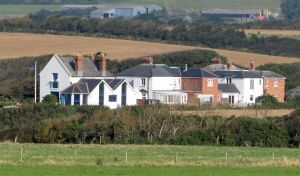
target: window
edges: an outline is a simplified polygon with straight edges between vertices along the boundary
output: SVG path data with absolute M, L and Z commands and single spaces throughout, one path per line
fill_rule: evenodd
M 227 78 L 226 81 L 227 84 L 231 84 L 232 82 L 232 78 Z
M 116 102 L 117 100 L 117 95 L 109 95 L 109 102 Z
M 262 84 L 262 80 L 260 78 L 259 83 L 260 86 Z
M 250 80 L 250 89 L 253 90 L 254 90 L 254 80 Z
M 229 97 L 229 102 L 230 104 L 234 104 L 235 100 L 234 101 L 234 97 L 235 96 L 231 95 Z
M 213 87 L 213 79 L 208 79 L 208 85 L 206 86 L 210 87 Z
M 146 81 L 145 78 L 141 78 L 141 85 L 144 86 L 146 85 Z
M 50 83 L 50 88 L 55 89 L 57 89 L 59 85 L 58 82 L 58 73 L 52 73 L 52 81 Z
M 102 105 L 103 107 L 104 103 L 104 83 L 102 82 L 99 86 L 99 105 Z
M 250 95 L 250 101 L 254 101 L 254 96 L 252 95 Z
M 146 93 L 144 91 L 142 94 L 142 99 L 146 99 Z
M 275 80 L 274 83 L 274 87 L 278 87 L 278 80 Z
M 80 105 L 80 94 L 74 94 L 74 105 Z
M 122 106 L 126 106 L 127 94 L 127 83 L 126 82 L 122 84 L 122 95 L 120 96 L 122 96 L 121 100 L 121 104 Z

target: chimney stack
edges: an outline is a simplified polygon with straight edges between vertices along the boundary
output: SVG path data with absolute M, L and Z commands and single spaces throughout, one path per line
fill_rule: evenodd
M 221 63 L 220 59 L 215 58 L 213 59 L 212 60 L 212 64 L 220 64 Z
M 232 63 L 229 61 L 228 60 L 227 66 L 227 70 L 231 70 L 232 66 Z
M 82 69 L 83 61 L 83 57 L 81 53 L 82 52 L 78 52 L 76 57 L 75 58 L 75 72 L 81 71 Z
M 145 62 L 143 63 L 148 64 L 153 64 L 153 58 L 151 57 L 146 57 Z
M 106 60 L 107 62 L 106 54 L 101 52 L 100 52 L 98 56 L 97 55 L 98 61 L 98 66 L 99 72 L 101 72 L 103 74 L 107 73 L 106 72 Z
M 255 70 L 255 65 L 254 61 L 251 61 L 250 66 L 250 70 Z
M 95 61 L 95 55 L 94 54 L 90 54 L 90 57 L 92 61 Z

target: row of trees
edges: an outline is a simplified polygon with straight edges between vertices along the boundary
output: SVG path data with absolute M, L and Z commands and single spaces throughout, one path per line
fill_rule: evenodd
M 0 140 L 13 140 L 17 137 L 20 142 L 51 143 L 101 143 L 137 144 L 159 143 L 164 144 L 181 144 L 198 145 L 202 144 L 211 145 L 248 146 L 283 147 L 298 145 L 300 111 L 296 111 L 289 116 L 284 117 L 259 119 L 246 117 L 236 118 L 209 117 L 189 116 L 182 116 L 172 112 L 173 107 L 161 105 L 130 107 L 114 110 L 98 107 L 64 107 L 53 105 L 39 104 L 41 105 L 25 105 L 17 109 L 0 109 Z

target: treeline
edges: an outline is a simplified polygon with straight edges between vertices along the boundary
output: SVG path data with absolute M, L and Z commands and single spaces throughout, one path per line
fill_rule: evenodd
M 300 28 L 300 19 L 287 20 L 281 19 L 277 19 L 279 20 L 270 20 L 254 22 L 249 22 L 242 24 L 233 24 L 235 27 L 243 29 L 266 29 L 283 30 L 299 30 Z
M 192 45 L 201 45 L 216 48 L 220 48 L 240 50 L 254 52 L 271 55 L 291 56 L 300 57 L 300 41 L 296 39 L 272 37 L 257 37 L 256 35 L 248 36 L 236 26 L 220 21 L 199 20 L 190 24 L 181 22 L 179 23 L 171 24 L 157 20 L 146 20 L 117 18 L 111 19 L 92 19 L 70 16 L 64 16 L 56 15 L 40 19 L 23 18 L 7 19 L 0 21 L 0 31 L 15 32 L 26 32 L 64 34 L 77 34 L 94 36 L 99 37 L 113 37 L 144 40 L 152 40 L 173 43 L 178 43 Z
M 27 99 L 31 101 L 34 96 L 34 61 L 37 60 L 38 69 L 38 73 L 41 71 L 53 55 L 44 55 L 46 56 L 30 57 L 25 57 L 17 59 L 6 59 L 0 60 L 0 82 L 3 84 L 0 84 L 0 93 L 11 97 L 19 101 Z M 186 63 L 190 67 L 203 67 L 209 65 L 213 58 L 220 58 L 225 62 L 226 59 L 220 56 L 214 51 L 200 50 L 193 50 L 189 51 L 185 51 L 152 56 L 154 59 L 154 63 L 163 64 L 179 67 L 183 69 Z M 107 69 L 113 73 L 117 73 L 134 66 L 140 64 L 144 62 L 144 58 L 137 58 L 135 59 L 131 59 L 119 61 L 115 60 L 108 60 L 107 65 Z
M 182 116 L 175 113 L 171 113 L 172 107 L 163 105 L 128 107 L 114 110 L 98 107 L 66 107 L 42 104 L 36 105 L 27 105 L 17 109 L 0 109 L 0 140 L 4 141 L 8 140 L 21 142 L 46 143 L 97 143 L 108 144 L 112 143 L 117 144 L 168 144 L 191 145 L 215 145 L 238 146 L 282 147 L 287 147 L 298 146 L 299 142 L 300 123 L 300 111 L 296 111 L 289 116 L 283 117 L 258 119 L 246 117 L 233 118 L 211 117 L 189 116 Z

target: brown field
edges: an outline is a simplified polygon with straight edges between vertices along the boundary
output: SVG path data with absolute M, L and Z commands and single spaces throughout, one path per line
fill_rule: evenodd
M 246 32 L 244 33 L 249 34 L 257 34 L 261 35 L 276 36 L 293 37 L 300 37 L 300 31 L 294 30 L 274 30 L 258 29 L 248 29 L 244 31 Z
M 294 111 L 294 109 L 270 109 L 266 110 L 258 109 L 260 110 L 250 109 L 235 109 L 237 110 L 230 109 L 226 110 L 218 109 L 212 109 L 214 110 L 210 110 L 190 111 L 178 111 L 179 114 L 187 115 L 191 115 L 210 116 L 221 116 L 227 118 L 234 116 L 236 117 L 240 117 L 244 116 L 249 117 L 255 117 L 259 118 L 270 117 L 283 116 L 288 115 Z
M 15 58 L 25 56 L 37 56 L 47 54 L 75 54 L 79 51 L 88 54 L 100 51 L 106 52 L 110 58 L 120 60 L 130 58 L 142 57 L 150 55 L 195 49 L 209 49 L 208 48 L 177 45 L 166 44 L 147 42 L 127 40 L 88 37 L 70 36 L 54 35 L 42 34 L 8 33 L 0 33 L 0 59 L 9 58 Z M 300 58 L 295 58 L 272 56 L 250 53 L 216 49 L 210 49 L 208 50 L 213 50 L 226 57 L 234 63 L 241 65 L 247 66 L 252 60 L 256 62 L 256 66 L 267 63 L 284 63 L 299 62 Z

